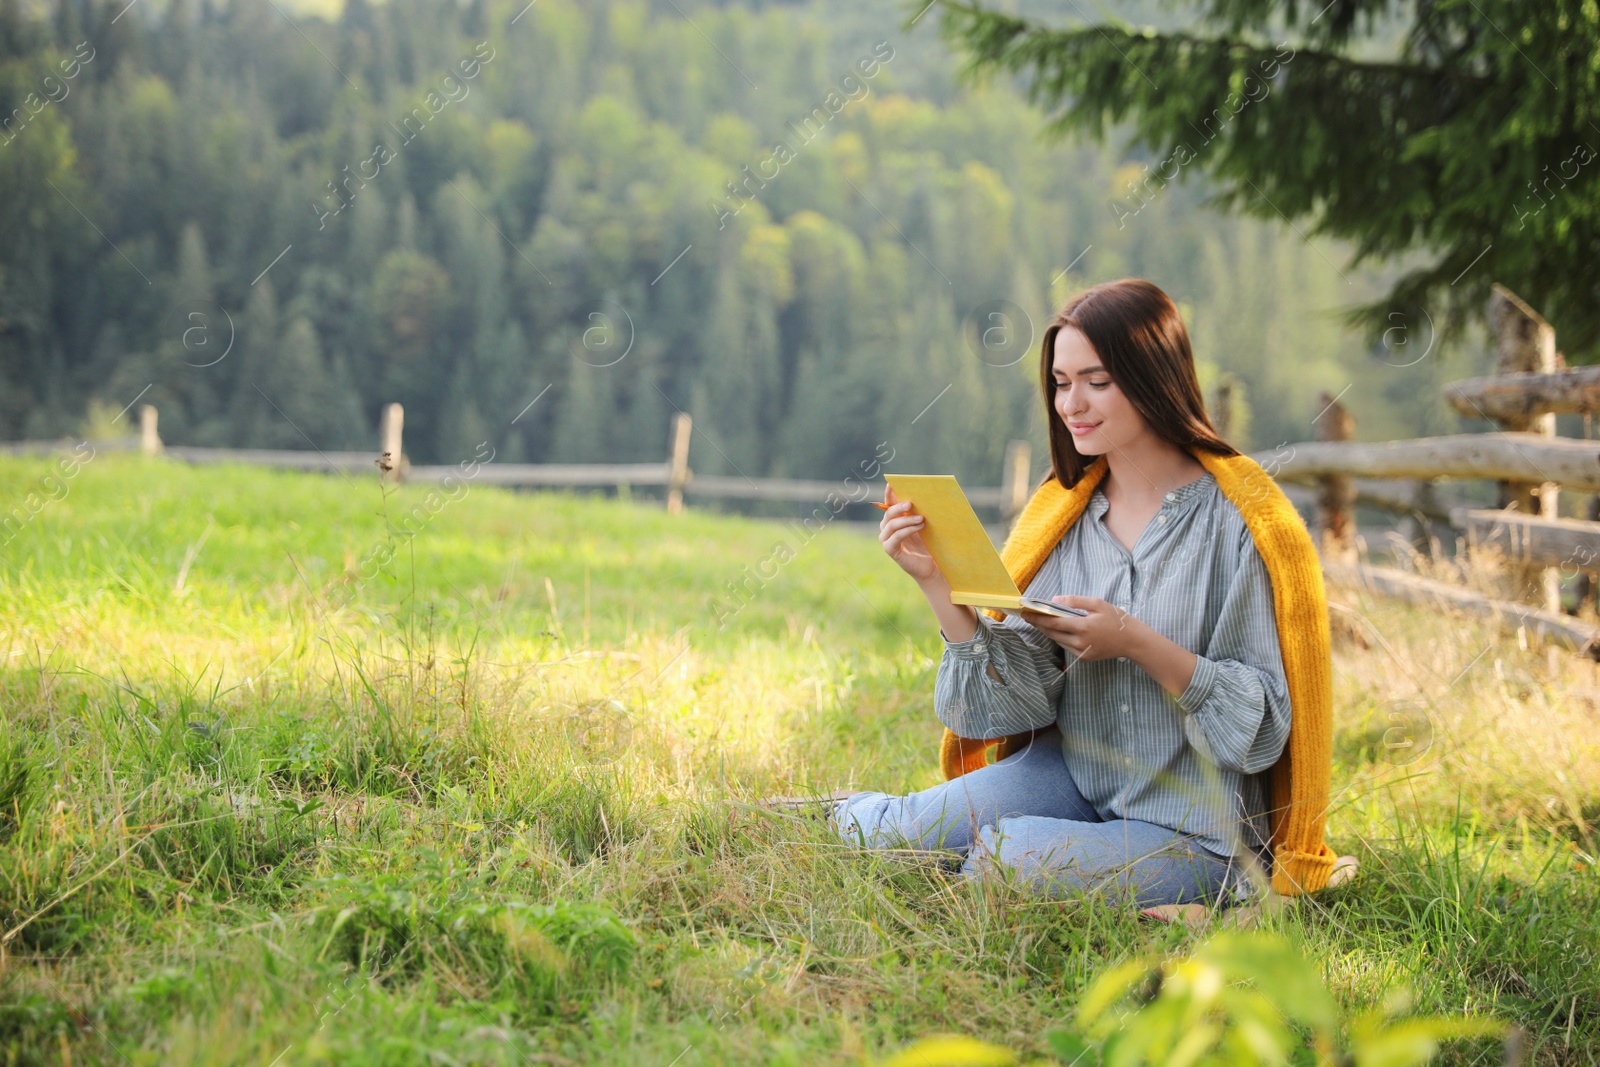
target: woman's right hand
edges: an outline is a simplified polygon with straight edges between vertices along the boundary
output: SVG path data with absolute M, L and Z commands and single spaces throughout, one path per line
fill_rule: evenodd
M 929 582 L 940 575 L 937 566 L 919 533 L 925 523 L 924 517 L 911 512 L 912 502 L 898 500 L 892 487 L 886 487 L 885 503 L 890 504 L 880 523 L 880 543 L 891 559 L 920 584 Z

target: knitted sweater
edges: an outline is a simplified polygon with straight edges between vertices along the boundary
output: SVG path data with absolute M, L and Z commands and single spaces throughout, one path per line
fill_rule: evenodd
M 1292 707 L 1292 726 L 1282 756 L 1269 772 L 1273 889 L 1284 896 L 1315 891 L 1326 885 L 1336 856 L 1323 840 L 1331 770 L 1332 673 L 1330 629 L 1321 562 L 1303 520 L 1271 476 L 1249 456 L 1223 457 L 1192 447 L 1189 452 L 1216 478 L 1219 488 L 1241 513 L 1272 582 L 1281 654 Z M 1087 466 L 1077 485 L 1068 489 L 1053 478 L 1037 489 L 1014 525 L 1001 553 L 1017 587 L 1025 589 L 1065 532 L 1083 513 L 1093 491 L 1108 471 L 1103 455 Z M 984 741 L 961 738 L 947 729 L 941 747 L 941 765 L 947 779 L 987 765 L 987 746 L 998 743 L 997 760 L 1024 746 L 1031 733 Z

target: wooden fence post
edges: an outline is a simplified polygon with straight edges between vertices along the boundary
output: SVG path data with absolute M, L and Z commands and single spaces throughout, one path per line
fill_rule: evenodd
M 404 414 L 402 404 L 390 403 L 384 407 L 380 422 L 380 448 L 383 455 L 383 484 L 397 484 L 404 480 L 406 463 L 403 451 L 403 430 Z
M 1587 612 L 1591 618 L 1600 613 L 1600 599 L 1597 595 L 1596 572 L 1590 569 L 1581 569 L 1577 577 L 1576 598 L 1573 614 L 1582 617 Z M 1591 522 L 1600 521 L 1600 494 L 1592 494 L 1589 499 L 1586 511 L 1586 518 Z
M 1340 473 L 1320 476 L 1317 503 L 1317 515 L 1320 534 L 1320 549 L 1326 561 L 1351 565 L 1357 562 L 1354 513 L 1355 489 L 1351 478 Z M 1353 437 L 1353 418 L 1333 396 L 1323 390 L 1318 401 L 1323 409 L 1317 420 L 1316 440 L 1321 441 L 1350 441 Z
M 1420 478 L 1414 480 L 1411 491 L 1412 508 L 1406 515 L 1403 526 L 1405 539 L 1423 556 L 1432 558 L 1434 539 L 1429 527 L 1427 516 L 1438 512 L 1440 508 L 1434 479 Z
M 1214 410 L 1210 412 L 1212 422 L 1219 436 L 1228 441 L 1232 437 L 1235 411 L 1235 384 L 1231 375 L 1223 378 L 1216 391 Z
M 1503 286 L 1495 284 L 1489 302 L 1489 315 L 1496 339 L 1497 357 L 1496 374 L 1531 373 L 1552 373 L 1558 370 L 1554 328 L 1527 304 Z M 1511 595 L 1549 611 L 1559 611 L 1559 571 L 1555 568 L 1523 563 L 1512 563 L 1506 578 L 1511 582 Z M 1554 482 L 1534 484 L 1499 483 L 1499 507 L 1514 508 L 1532 517 L 1557 518 L 1558 484 Z M 1503 416 L 1496 421 L 1501 430 L 1529 432 L 1553 438 L 1557 424 L 1554 412 L 1537 415 Z
M 153 405 L 145 404 L 140 406 L 140 442 L 141 452 L 146 455 L 155 455 L 162 452 L 163 444 L 158 433 L 158 411 Z
M 672 435 L 666 508 L 669 514 L 680 514 L 683 509 L 683 491 L 691 476 L 688 465 L 688 459 L 692 421 L 689 413 L 679 412 L 674 416 Z
M 1005 455 L 1002 477 L 1001 506 L 1001 518 L 1008 528 L 1027 503 L 1030 485 L 1031 448 L 1028 442 L 1023 440 L 1015 440 L 1008 443 Z

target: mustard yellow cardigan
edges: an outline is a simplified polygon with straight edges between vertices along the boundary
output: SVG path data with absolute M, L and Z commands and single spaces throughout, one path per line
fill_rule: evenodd
M 1281 652 L 1292 709 L 1291 728 L 1283 754 L 1270 771 L 1270 811 L 1273 889 L 1284 896 L 1315 891 L 1327 884 L 1336 856 L 1323 840 L 1331 775 L 1332 683 L 1330 627 L 1321 562 L 1303 520 L 1271 476 L 1249 456 L 1222 457 L 1197 447 L 1187 449 L 1216 479 L 1220 489 L 1242 514 L 1271 580 Z M 1068 489 L 1052 478 L 1035 491 L 1004 543 L 1002 557 L 1018 588 L 1025 589 L 1063 535 L 1082 514 L 1093 491 L 1108 470 L 1103 455 L 1087 466 L 1077 485 Z M 1022 748 L 1032 733 L 987 740 L 963 739 L 947 729 L 941 747 L 941 765 L 947 780 L 987 765 L 987 747 L 997 744 L 996 760 Z

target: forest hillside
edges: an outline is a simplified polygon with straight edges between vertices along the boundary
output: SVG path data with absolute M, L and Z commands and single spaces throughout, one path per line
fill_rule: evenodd
M 994 481 L 1008 438 L 1042 439 L 1035 347 L 1051 309 L 1082 284 L 1133 273 L 1167 287 L 1187 312 L 1207 389 L 1228 373 L 1243 386 L 1232 435 L 1247 449 L 1311 437 L 1318 389 L 1344 390 L 1367 438 L 1455 429 L 1457 418 L 1436 401 L 1435 378 L 1470 373 L 1471 355 L 1414 364 L 1340 326 L 1339 310 L 1382 289 L 1376 276 L 1344 270 L 1341 248 L 1304 242 L 1292 229 L 1209 212 L 1199 181 L 1149 182 L 1151 160 L 1040 138 L 1041 118 L 1006 84 L 962 88 L 931 26 L 911 25 L 894 5 L 511 2 L 415 0 L 288 9 L 269 0 L 149 3 L 65 0 L 46 9 L 0 2 L 0 438 L 47 438 L 104 425 L 136 397 L 158 407 L 167 443 L 329 449 L 372 446 L 382 404 L 405 404 L 407 450 L 415 462 L 453 462 L 486 440 L 509 462 L 658 460 L 675 410 L 694 414 L 696 471 L 822 477 L 850 469 L 887 441 L 924 467 Z

